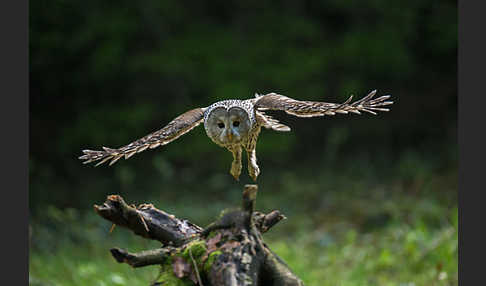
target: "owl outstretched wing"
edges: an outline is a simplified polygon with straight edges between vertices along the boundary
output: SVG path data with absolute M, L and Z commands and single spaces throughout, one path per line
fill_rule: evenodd
M 205 108 L 196 108 L 180 115 L 174 119 L 161 129 L 120 148 L 114 149 L 103 147 L 103 151 L 83 150 L 84 155 L 80 156 L 79 159 L 84 160 L 84 164 L 96 161 L 101 160 L 96 166 L 100 165 L 111 159 L 109 165 L 113 164 L 122 157 L 129 158 L 136 153 L 140 153 L 148 148 L 152 149 L 169 143 L 196 127 L 202 122 L 204 118 L 203 116 Z
M 345 114 L 350 113 L 361 114 L 361 112 L 367 112 L 376 115 L 376 111 L 389 111 L 389 109 L 383 107 L 394 103 L 386 100 L 390 98 L 390 95 L 386 95 L 373 99 L 373 97 L 376 93 L 375 89 L 366 96 L 356 101 L 351 103 L 353 96 L 351 95 L 345 102 L 340 104 L 332 103 L 308 101 L 300 101 L 281 95 L 275 93 L 271 93 L 264 95 L 256 95 L 254 107 L 259 111 L 266 110 L 281 110 L 286 112 L 286 113 L 300 117 L 311 117 L 329 115 L 334 115 L 337 113 Z

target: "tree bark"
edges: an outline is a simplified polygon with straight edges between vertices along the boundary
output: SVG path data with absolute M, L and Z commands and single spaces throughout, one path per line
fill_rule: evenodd
M 261 235 L 269 230 L 280 221 L 286 217 L 276 210 L 266 214 L 254 210 L 258 185 L 246 185 L 243 192 L 242 209 L 226 212 L 217 220 L 204 229 L 188 221 L 174 216 L 156 208 L 151 204 L 143 204 L 137 207 L 127 204 L 120 195 L 108 195 L 106 202 L 100 206 L 95 204 L 94 209 L 100 216 L 110 221 L 115 225 L 130 229 L 136 234 L 148 239 L 158 240 L 163 244 L 162 248 L 132 253 L 119 248 L 114 248 L 110 250 L 116 261 L 127 264 L 133 267 L 140 267 L 157 264 L 161 266 L 161 279 L 152 285 L 167 285 L 244 286 L 276 285 L 285 286 L 304 285 L 302 281 L 293 273 L 284 261 L 268 248 Z

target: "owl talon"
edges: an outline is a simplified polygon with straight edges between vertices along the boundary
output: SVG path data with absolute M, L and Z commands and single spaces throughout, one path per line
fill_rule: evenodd
M 238 162 L 234 163 L 233 163 L 231 167 L 230 174 L 234 177 L 236 181 L 239 181 L 239 179 L 241 172 L 242 168 L 241 161 L 238 165 Z
M 230 174 L 234 177 L 236 181 L 239 181 L 239 177 L 241 173 L 242 168 L 241 159 L 241 147 L 238 147 L 233 149 L 229 149 L 232 153 L 233 157 L 233 161 L 231 165 Z
M 234 177 L 236 181 L 239 181 L 239 177 L 241 173 L 241 167 L 239 170 L 237 169 L 232 168 L 230 171 L 230 174 Z
M 258 176 L 260 172 L 260 170 L 258 166 L 256 164 L 255 166 L 249 165 L 249 174 L 252 179 L 256 182 Z
M 248 150 L 247 148 L 248 167 L 248 173 L 251 178 L 256 182 L 256 180 L 260 172 L 259 166 L 257 164 L 256 152 L 254 146 L 252 146 L 254 147 Z

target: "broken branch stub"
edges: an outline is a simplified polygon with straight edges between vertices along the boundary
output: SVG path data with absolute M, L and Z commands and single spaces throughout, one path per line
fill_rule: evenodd
M 115 259 L 120 263 L 126 263 L 135 268 L 140 267 L 157 264 L 161 264 L 165 262 L 168 257 L 173 249 L 167 248 L 163 248 L 151 250 L 142 251 L 137 253 L 131 253 L 119 248 L 111 248 L 110 251 Z
M 137 208 L 127 205 L 120 195 L 110 195 L 102 206 L 94 205 L 94 209 L 99 215 L 117 225 L 130 229 L 136 234 L 146 238 L 160 241 L 165 245 L 179 246 L 192 239 L 202 231 L 202 228 L 186 220 L 177 218 L 174 216 L 156 208 L 151 204 L 142 204 Z

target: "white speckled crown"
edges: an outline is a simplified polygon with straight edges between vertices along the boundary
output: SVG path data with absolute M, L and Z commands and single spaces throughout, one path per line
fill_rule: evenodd
M 207 133 L 208 131 L 208 127 L 206 123 L 209 115 L 214 109 L 219 107 L 223 107 L 227 110 L 233 107 L 239 107 L 246 111 L 248 115 L 250 121 L 250 125 L 253 126 L 256 122 L 254 111 L 254 107 L 252 101 L 250 100 L 242 100 L 230 99 L 232 100 L 227 100 L 219 101 L 211 105 L 205 110 L 204 115 L 204 126 Z

